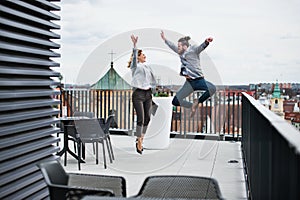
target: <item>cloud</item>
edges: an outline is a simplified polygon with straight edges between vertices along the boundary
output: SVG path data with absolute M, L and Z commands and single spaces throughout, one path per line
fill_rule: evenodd
M 300 38 L 300 36 L 291 34 L 292 33 L 288 33 L 288 34 L 280 36 L 280 39 L 285 40 L 299 40 Z
M 63 5 L 71 5 L 85 3 L 94 4 L 98 4 L 102 3 L 102 0 L 68 0 L 66 1 L 62 1 Z
M 172 30 L 190 36 L 198 43 L 202 42 L 206 36 L 214 36 L 214 42 L 205 51 L 211 58 L 225 83 L 246 83 L 254 79 L 272 79 L 275 72 L 279 73 L 283 70 L 280 66 L 275 64 L 281 62 L 291 66 L 285 70 L 285 77 L 294 77 L 295 65 L 299 68 L 299 62 L 295 62 L 300 51 L 300 40 L 299 32 L 300 14 L 298 10 L 300 3 L 296 0 L 284 1 L 274 0 L 241 2 L 237 0 L 219 1 L 213 0 L 209 2 L 194 0 L 184 2 L 180 0 L 154 0 L 150 1 L 130 0 L 66 0 L 60 2 L 61 8 L 61 23 L 61 31 L 62 57 L 61 70 L 76 79 L 76 73 L 89 54 L 102 43 L 120 33 L 142 28 L 155 28 Z M 259 75 L 260 71 L 268 71 L 273 69 L 272 73 L 263 73 L 264 77 Z M 271 60 L 275 66 L 271 69 Z M 231 68 L 236 76 L 232 76 Z M 158 60 L 157 64 L 163 63 Z
M 266 58 L 272 58 L 272 54 L 268 53 L 265 53 L 264 56 Z

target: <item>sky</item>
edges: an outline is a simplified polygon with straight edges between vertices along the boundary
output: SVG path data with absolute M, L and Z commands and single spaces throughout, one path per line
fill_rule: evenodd
M 64 0 L 57 4 L 62 8 L 57 14 L 61 16 L 61 21 L 55 23 L 61 25 L 61 29 L 57 32 L 61 35 L 61 39 L 55 42 L 61 44 L 61 48 L 55 52 L 61 53 L 61 58 L 57 59 L 61 66 L 58 70 L 63 74 L 63 83 L 70 83 L 91 84 L 100 79 L 109 68 L 111 58 L 110 51 L 115 52 L 113 59 L 116 71 L 123 77 L 128 77 L 129 71 L 126 66 L 132 49 L 130 34 L 139 34 L 138 46 L 145 49 L 148 65 L 163 65 L 165 70 L 160 71 L 158 76 L 167 83 L 175 84 L 183 81 L 178 74 L 180 66 L 179 58 L 167 48 L 163 50 L 165 44 L 159 38 L 160 30 L 165 30 L 167 38 L 178 44 L 176 36 L 187 35 L 191 37 L 194 44 L 200 44 L 208 37 L 214 37 L 213 41 L 200 55 L 206 79 L 210 81 L 228 85 L 274 82 L 283 82 L 300 83 L 300 0 L 294 0 L 257 0 L 247 1 L 235 0 L 219 1 L 187 0 L 183 1 L 175 0 L 73 0 Z M 93 65 L 88 67 L 91 74 L 84 71 L 91 57 L 99 59 Z M 145 40 L 152 41 L 155 41 L 151 47 Z M 171 69 L 173 73 L 168 73 Z

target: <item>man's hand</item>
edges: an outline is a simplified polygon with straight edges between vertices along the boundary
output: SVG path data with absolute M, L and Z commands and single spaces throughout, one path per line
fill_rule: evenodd
M 213 39 L 214 38 L 210 37 L 206 39 L 206 42 L 210 43 L 211 41 L 212 43 Z
M 138 40 L 138 36 L 134 36 L 132 33 L 131 37 L 132 43 L 133 41 L 134 48 L 136 48 L 136 44 Z
M 163 31 L 161 31 L 161 35 L 160 33 L 162 39 L 165 41 L 166 41 L 166 39 L 165 35 Z

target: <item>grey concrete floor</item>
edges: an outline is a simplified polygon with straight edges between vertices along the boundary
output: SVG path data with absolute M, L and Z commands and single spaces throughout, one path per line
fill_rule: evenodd
M 122 176 L 126 179 L 127 189 L 127 196 L 129 197 L 137 194 L 142 184 L 146 177 L 154 175 L 187 175 L 207 177 L 211 177 L 218 181 L 222 196 L 226 199 L 247 199 L 246 184 L 244 174 L 244 168 L 242 158 L 240 142 L 222 141 L 172 138 L 168 149 L 162 150 L 144 150 L 142 155 L 135 152 L 135 137 L 131 136 L 111 135 L 115 157 L 114 163 L 110 163 L 107 153 L 106 155 L 107 165 L 107 169 L 104 169 L 103 162 L 102 147 L 99 145 L 99 155 L 100 163 L 96 165 L 91 143 L 87 144 L 86 155 L 86 163 L 81 164 L 81 171 L 78 171 L 77 161 L 68 153 L 67 167 L 65 166 L 66 171 L 71 172 L 76 172 L 93 174 L 114 175 Z M 69 147 L 73 150 L 73 145 L 70 141 Z M 63 165 L 64 155 L 61 160 Z

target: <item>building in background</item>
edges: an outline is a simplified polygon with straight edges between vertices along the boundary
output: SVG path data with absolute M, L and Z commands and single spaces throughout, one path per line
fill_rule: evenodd
M 300 131 L 300 114 L 299 110 L 300 106 L 300 83 L 280 83 L 279 84 L 277 80 L 276 83 L 270 83 L 250 84 L 248 89 L 256 94 L 252 95 L 263 105 L 278 115 L 282 117 L 297 128 Z
M 300 102 L 296 100 L 291 100 L 293 101 L 288 101 L 284 103 L 284 106 L 285 120 L 289 121 L 290 123 L 296 127 L 296 129 L 300 131 Z
M 278 82 L 276 82 L 272 95 L 271 99 L 270 100 L 270 110 L 274 112 L 278 115 L 280 116 L 284 116 L 283 107 L 283 103 L 284 99 L 282 98 L 281 93 Z

